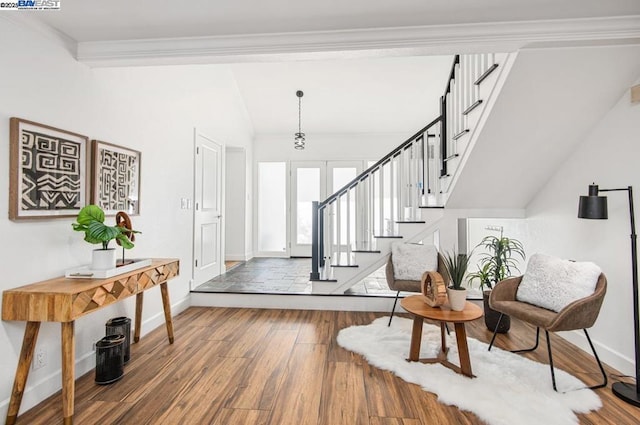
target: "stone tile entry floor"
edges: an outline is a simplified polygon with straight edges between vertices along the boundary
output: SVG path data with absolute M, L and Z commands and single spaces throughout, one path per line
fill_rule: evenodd
M 194 292 L 252 293 L 273 294 L 311 294 L 311 283 L 308 278 L 311 268 L 311 259 L 305 258 L 254 258 L 246 262 L 243 262 L 233 267 L 225 273 L 195 288 Z M 386 282 L 384 267 L 382 267 L 346 291 L 344 295 L 367 296 L 395 296 L 395 291 L 390 290 Z

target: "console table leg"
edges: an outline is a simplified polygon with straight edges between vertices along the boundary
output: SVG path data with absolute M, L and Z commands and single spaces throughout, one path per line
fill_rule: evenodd
M 134 341 L 135 343 L 139 342 L 141 330 L 142 311 L 143 303 L 143 292 L 139 292 L 136 296 L 135 324 L 134 335 Z
M 161 293 L 167 331 L 170 344 L 173 344 L 174 340 L 174 335 L 170 303 L 167 283 L 165 282 L 160 284 Z
M 35 347 L 40 326 L 40 322 L 27 322 L 23 339 L 23 342 L 17 367 L 12 391 L 6 419 L 6 424 L 11 425 L 15 424 L 19 411 L 34 352 Z
M 63 413 L 63 422 L 65 425 L 73 423 L 74 405 L 75 381 L 75 350 L 74 321 L 61 323 L 62 355 L 62 391 Z

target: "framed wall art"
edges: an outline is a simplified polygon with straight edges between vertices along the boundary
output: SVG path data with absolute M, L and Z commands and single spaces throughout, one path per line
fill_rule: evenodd
M 93 171 L 92 192 L 92 202 L 102 208 L 106 214 L 115 214 L 119 211 L 124 211 L 131 215 L 139 215 L 140 191 L 140 174 L 141 152 L 97 140 L 92 140 L 93 152 L 92 167 Z
M 75 216 L 82 207 L 86 205 L 88 197 L 88 154 L 89 144 L 86 136 L 19 118 L 13 117 L 10 120 L 10 187 L 9 218 L 13 220 L 46 218 Z

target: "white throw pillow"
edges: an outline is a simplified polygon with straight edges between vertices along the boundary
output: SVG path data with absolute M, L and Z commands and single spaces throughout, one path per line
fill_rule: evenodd
M 516 296 L 516 300 L 525 302 L 558 312 L 571 303 L 579 299 L 589 296 L 594 292 L 601 270 L 597 265 L 591 262 L 573 262 L 542 254 L 534 254 L 530 258 L 526 271 L 518 288 Z
M 391 247 L 392 253 L 392 261 L 394 268 L 394 277 L 398 280 L 411 280 L 420 281 L 423 273 L 426 271 L 436 271 L 438 264 L 438 253 L 436 247 L 432 245 L 407 244 L 399 242 L 394 242 Z

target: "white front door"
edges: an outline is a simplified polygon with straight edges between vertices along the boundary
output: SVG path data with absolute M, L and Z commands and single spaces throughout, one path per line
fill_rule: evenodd
M 290 257 L 311 257 L 312 230 L 312 201 L 322 201 L 326 196 L 326 162 L 322 161 L 301 161 L 291 163 L 291 193 L 290 200 L 291 204 Z
M 312 229 L 312 201 L 322 201 L 355 178 L 362 170 L 363 161 L 300 161 L 291 163 L 291 227 L 290 231 L 291 239 L 290 257 L 311 257 Z M 355 241 L 355 198 L 351 198 L 349 204 L 352 214 L 349 219 L 344 214 L 341 233 L 345 233 L 344 241 Z M 342 202 L 344 208 L 347 208 L 347 202 L 345 198 Z M 350 239 L 346 238 L 346 231 L 351 235 Z
M 225 147 L 195 130 L 195 164 L 194 243 L 193 287 L 197 286 L 221 274 L 223 267 L 222 234 L 222 217 L 223 205 L 222 198 L 223 152 Z

